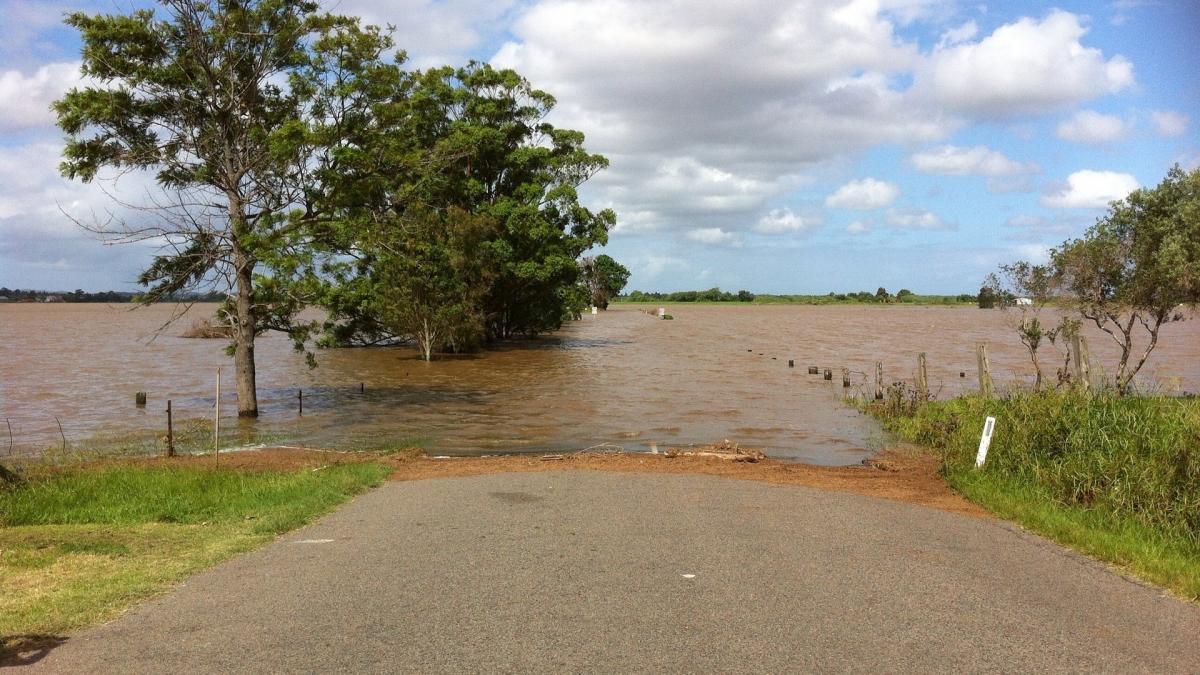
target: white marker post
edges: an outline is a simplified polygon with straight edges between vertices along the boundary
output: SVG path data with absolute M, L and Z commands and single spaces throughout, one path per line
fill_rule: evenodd
M 995 422 L 995 418 L 988 416 L 986 419 L 978 450 L 975 464 L 976 468 L 980 468 L 984 465 L 994 430 Z

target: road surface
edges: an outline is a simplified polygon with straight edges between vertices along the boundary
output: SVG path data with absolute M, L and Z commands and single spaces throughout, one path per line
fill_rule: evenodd
M 388 483 L 313 525 L 190 579 L 184 586 L 105 625 L 72 637 L 29 667 L 43 672 L 344 672 L 913 671 L 1200 672 L 1200 609 L 1113 573 L 1105 567 L 1003 523 L 859 496 L 711 477 L 570 471 Z

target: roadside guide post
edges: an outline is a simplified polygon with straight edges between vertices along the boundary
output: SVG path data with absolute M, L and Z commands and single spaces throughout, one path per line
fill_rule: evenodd
M 994 417 L 989 416 L 985 418 L 985 423 L 979 446 L 975 463 L 975 468 L 980 468 L 984 466 L 994 429 L 995 421 Z

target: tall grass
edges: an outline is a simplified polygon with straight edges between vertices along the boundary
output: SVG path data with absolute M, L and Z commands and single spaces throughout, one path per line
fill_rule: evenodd
M 1200 400 L 1161 397 L 1089 397 L 1078 393 L 1053 391 L 1044 393 L 1019 392 L 1006 398 L 988 400 L 974 396 L 921 406 L 913 415 L 892 418 L 888 425 L 906 439 L 941 449 L 948 472 L 972 468 L 984 417 L 993 416 L 997 421 L 985 471 L 1001 474 L 1044 487 L 1053 498 L 1065 504 L 1078 505 L 1130 516 L 1157 528 L 1172 530 L 1200 541 Z
M 993 511 L 1086 552 L 1126 566 L 1193 599 L 1200 598 L 1200 401 L 1195 398 L 1091 396 L 1069 391 L 1021 392 L 989 400 L 976 395 L 912 407 L 880 406 L 875 410 L 888 428 L 903 439 L 939 450 L 945 475 L 954 488 Z M 986 416 L 997 418 L 985 468 L 976 470 L 973 463 Z

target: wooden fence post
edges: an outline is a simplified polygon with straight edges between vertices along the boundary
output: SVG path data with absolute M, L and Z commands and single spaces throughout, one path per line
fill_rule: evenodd
M 175 456 L 175 450 L 173 432 L 173 426 L 172 403 L 170 399 L 167 402 L 166 415 L 167 413 L 167 436 L 166 440 L 167 444 L 167 456 L 171 457 Z
M 979 384 L 981 394 L 986 398 L 991 398 L 993 391 L 993 384 L 991 375 L 986 343 L 980 343 L 977 348 L 977 361 Z
M 918 354 L 916 380 L 917 392 L 919 400 L 923 403 L 928 401 L 929 393 L 927 371 L 926 354 L 923 352 Z
M 875 369 L 875 387 L 874 396 L 875 400 L 882 400 L 884 396 L 883 366 L 882 362 L 876 362 Z
M 842 384 L 843 388 L 848 388 L 851 386 L 850 375 L 850 370 L 846 367 L 842 367 Z
M 1085 392 L 1089 391 L 1090 383 L 1090 379 L 1088 358 L 1086 340 L 1080 335 L 1076 334 L 1072 336 L 1070 347 L 1074 371 L 1073 378 L 1075 383 Z

